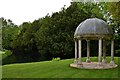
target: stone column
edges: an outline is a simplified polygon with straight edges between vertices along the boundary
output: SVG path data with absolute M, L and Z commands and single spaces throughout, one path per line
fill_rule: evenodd
M 106 58 L 106 41 L 104 39 L 103 44 L 103 58 L 102 62 L 105 63 L 107 63 Z
M 90 40 L 87 40 L 87 57 L 86 62 L 90 62 Z
M 99 53 L 98 62 L 101 63 L 102 61 L 102 39 L 99 39 Z
M 78 48 L 79 52 L 79 55 L 78 64 L 82 64 L 81 56 L 82 52 L 81 54 L 82 47 L 81 44 L 82 46 L 82 41 L 81 40 L 77 41 L 79 42 L 79 50 Z
M 110 64 L 113 65 L 114 65 L 114 40 L 112 40 L 111 43 L 111 59 Z
M 77 40 L 75 40 L 75 58 L 74 63 L 77 63 L 77 46 L 78 48 L 77 44 Z

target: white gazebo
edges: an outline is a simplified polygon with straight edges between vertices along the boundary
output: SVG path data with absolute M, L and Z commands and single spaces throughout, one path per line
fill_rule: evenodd
M 103 69 L 114 68 L 118 66 L 114 63 L 114 45 L 113 32 L 111 28 L 109 27 L 105 21 L 97 18 L 89 18 L 91 19 L 87 19 L 78 25 L 74 34 L 75 48 L 75 58 L 74 63 L 70 64 L 71 67 L 81 68 L 90 69 Z M 98 62 L 92 62 L 90 59 L 90 40 L 98 40 Z M 106 58 L 106 40 L 111 40 L 111 59 L 110 63 L 107 63 Z M 81 53 L 82 55 L 82 40 L 86 40 L 87 42 L 87 57 L 86 62 L 82 62 L 81 57 L 82 57 Z M 102 54 L 103 56 L 103 61 L 102 58 Z M 102 44 L 103 42 L 103 46 Z

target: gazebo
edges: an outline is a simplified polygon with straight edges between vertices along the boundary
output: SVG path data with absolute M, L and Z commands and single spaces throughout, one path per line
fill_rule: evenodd
M 114 45 L 113 32 L 112 30 L 107 24 L 104 20 L 96 18 L 90 18 L 88 19 L 87 19 L 79 24 L 74 34 L 75 48 L 75 58 L 74 63 L 70 64 L 71 67 L 79 68 L 92 69 L 103 69 L 114 68 L 118 66 L 114 63 Z M 98 40 L 98 62 L 92 62 L 90 59 L 90 40 Z M 86 40 L 87 42 L 87 57 L 86 62 L 82 62 L 81 58 L 82 56 L 82 40 Z M 106 40 L 110 40 L 111 42 L 111 59 L 110 63 L 107 63 L 106 58 Z M 102 61 L 102 57 L 103 55 L 103 59 Z

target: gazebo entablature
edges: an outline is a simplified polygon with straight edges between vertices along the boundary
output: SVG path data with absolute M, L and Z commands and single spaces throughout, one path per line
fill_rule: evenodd
M 112 40 L 113 39 L 113 35 L 80 35 L 75 37 L 74 36 L 74 40 L 97 40 L 101 39 L 106 40 Z

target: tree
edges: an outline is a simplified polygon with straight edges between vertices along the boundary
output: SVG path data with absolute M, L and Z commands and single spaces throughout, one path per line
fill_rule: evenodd
M 22 29 L 20 33 L 17 37 L 18 38 L 14 40 L 12 50 L 14 55 L 17 55 L 15 56 L 21 58 L 19 60 L 20 62 L 25 61 L 25 62 L 28 61 L 34 61 L 38 60 L 39 56 L 36 44 L 35 37 L 34 35 L 39 28 L 40 28 L 39 23 L 39 22 L 40 21 L 36 20 L 32 23 L 25 22 L 21 25 Z M 23 57 L 24 60 L 22 60 Z
M 10 50 L 11 49 L 13 40 L 14 40 L 19 33 L 20 29 L 17 25 L 13 24 L 13 23 L 8 25 L 8 21 L 6 19 L 2 18 L 2 26 L 3 24 L 2 31 L 2 46 L 5 50 L 6 49 Z M 12 22 L 11 19 L 10 22 Z
M 113 21 L 111 25 L 112 27 L 113 25 L 113 29 L 115 30 L 115 38 L 114 36 L 115 40 L 115 54 L 116 52 L 117 56 L 120 56 L 119 52 L 120 54 L 120 0 L 119 2 L 115 2 L 109 3 L 108 4 L 107 8 L 112 15 L 112 21 Z
M 37 45 L 39 52 L 44 58 L 44 59 L 51 59 L 53 57 L 70 58 L 74 56 L 74 39 L 73 41 L 74 35 L 73 37 L 74 33 L 74 32 L 76 28 L 79 24 L 80 23 L 84 20 L 91 17 L 99 17 L 99 18 L 103 17 L 102 13 L 99 13 L 98 15 L 99 8 L 94 5 L 96 5 L 98 4 L 91 4 L 91 6 L 86 3 L 87 4 L 81 3 L 72 3 L 71 6 L 66 9 L 62 8 L 64 9 L 62 10 L 58 13 L 59 12 L 53 13 L 51 17 L 48 16 L 44 18 L 41 24 L 41 28 L 37 31 L 36 35 L 36 39 Z M 89 9 L 87 8 L 92 7 L 92 10 L 89 14 Z M 85 50 L 86 46 L 84 46 L 84 48 Z M 83 46 L 85 43 L 84 41 Z M 82 52 L 85 53 L 84 51 Z M 97 8 L 98 10 L 96 10 Z M 96 50 L 95 48 L 94 50 Z M 48 57 L 49 54 L 49 58 Z

